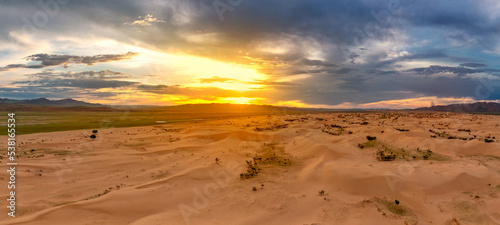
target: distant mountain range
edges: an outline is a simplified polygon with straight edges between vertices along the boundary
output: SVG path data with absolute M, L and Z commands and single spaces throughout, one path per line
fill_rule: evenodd
M 477 113 L 496 112 L 500 112 L 500 105 L 499 103 L 491 102 L 475 102 L 477 103 L 463 104 L 459 104 L 443 105 L 428 107 L 418 108 L 414 110 L 421 111 L 433 111 L 446 112 L 469 113 Z
M 153 111 L 160 111 L 182 113 L 191 113 L 195 112 L 206 113 L 249 113 L 247 112 L 270 114 L 281 114 L 296 113 L 319 112 L 364 111 L 363 109 L 348 109 L 340 110 L 324 109 L 302 108 L 286 107 L 266 105 L 211 104 L 195 104 L 171 106 L 111 106 L 75 100 L 70 98 L 58 100 L 50 100 L 46 98 L 19 100 L 0 98 L 0 111 L 49 111 L 53 112 L 62 111 Z M 492 102 L 478 102 L 469 104 L 454 104 L 450 105 L 426 107 L 414 109 L 416 111 L 456 112 L 467 113 L 486 113 L 491 112 L 495 113 L 500 112 L 500 104 Z M 382 111 L 387 109 L 378 109 Z
M 285 114 L 306 113 L 338 111 L 362 111 L 362 109 L 340 110 L 326 109 L 304 108 L 287 107 L 283 106 L 261 105 L 233 104 L 220 104 L 216 103 L 210 104 L 191 104 L 171 106 L 124 105 L 114 105 L 112 106 L 85 102 L 72 99 L 71 98 L 59 100 L 50 100 L 46 98 L 19 100 L 0 98 L 0 111 L 23 111 L 46 112 L 71 111 L 130 111 L 153 112 L 180 113 L 205 113 L 228 114 L 246 114 L 250 113 L 265 114 Z
M 71 98 L 59 100 L 50 100 L 46 98 L 31 99 L 23 100 L 16 100 L 12 99 L 0 98 L 0 111 L 33 111 L 46 112 L 69 111 L 112 111 L 116 110 L 104 105 L 85 102 L 72 99 Z
M 0 98 L 0 103 L 19 104 L 31 105 L 48 106 L 64 106 L 68 107 L 73 106 L 77 106 L 98 107 L 103 107 L 104 105 L 92 103 L 89 103 L 82 101 L 75 100 L 70 98 L 59 100 L 50 100 L 46 98 L 31 99 L 23 100 L 17 100 L 2 98 Z

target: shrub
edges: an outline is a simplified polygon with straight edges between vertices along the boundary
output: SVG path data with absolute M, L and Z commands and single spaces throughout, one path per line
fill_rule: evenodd
M 96 137 L 96 135 L 91 135 L 90 137 L 91 139 L 95 139 Z
M 98 134 L 98 130 L 93 130 L 92 133 L 96 134 L 97 132 Z
M 393 153 L 389 151 L 385 151 L 379 150 L 377 152 L 377 159 L 381 161 L 392 161 L 396 159 L 396 155 Z
M 366 137 L 369 141 L 376 140 L 376 137 L 374 136 L 368 136 Z

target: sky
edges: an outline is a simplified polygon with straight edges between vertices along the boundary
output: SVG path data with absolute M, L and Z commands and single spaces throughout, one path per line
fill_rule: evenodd
M 500 102 L 500 1 L 494 0 L 259 0 L 113 0 L 92 1 L 58 0 L 23 1 L 8 0 L 0 2 L 0 98 L 23 99 L 45 98 L 54 99 L 70 98 L 96 103 L 108 104 L 171 105 L 205 103 L 264 104 L 284 106 L 324 108 L 390 108 L 397 109 L 482 101 Z

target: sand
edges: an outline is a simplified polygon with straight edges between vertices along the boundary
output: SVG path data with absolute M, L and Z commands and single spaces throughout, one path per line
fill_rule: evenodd
M 4 205 L 0 224 L 198 224 L 270 224 L 309 224 L 500 224 L 500 116 L 436 113 L 381 113 L 350 113 L 260 116 L 143 127 L 99 129 L 95 140 L 90 140 L 91 130 L 85 130 L 32 134 L 19 136 L 20 152 L 17 180 L 17 218 L 9 218 Z M 378 149 L 395 155 L 394 160 L 384 161 L 377 159 Z M 7 174 L 2 172 L 0 178 L 2 196 L 7 197 Z M 5 157 L 0 164 L 2 171 L 7 170 Z M 367 142 L 367 135 L 376 137 L 375 141 Z M 7 146 L 3 141 L 0 150 Z M 490 144 L 483 139 L 492 139 Z

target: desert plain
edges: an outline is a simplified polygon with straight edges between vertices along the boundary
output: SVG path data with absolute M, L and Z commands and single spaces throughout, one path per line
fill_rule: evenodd
M 177 224 L 265 225 L 396 224 L 500 224 L 500 116 L 491 115 L 442 113 L 434 112 L 386 112 L 365 112 L 256 116 L 158 124 L 153 126 L 97 129 L 96 139 L 91 139 L 92 129 L 28 134 L 18 136 L 17 199 L 16 218 L 9 218 L 3 205 L 0 224 L 130 224 L 134 225 Z M 1 141 L 0 168 L 6 170 L 6 141 Z M 5 184 L 9 176 L 4 171 L 0 175 L 0 183 Z M 0 193 L 8 193 L 6 185 L 2 185 Z

